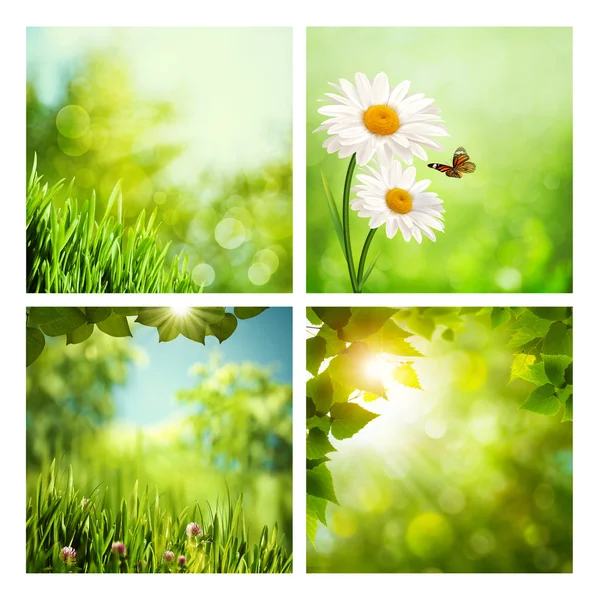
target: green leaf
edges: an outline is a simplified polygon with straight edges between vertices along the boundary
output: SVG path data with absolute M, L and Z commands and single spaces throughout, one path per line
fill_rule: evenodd
M 234 307 L 234 313 L 237 318 L 243 320 L 255 317 L 256 316 L 267 310 L 267 307 L 257 308 L 259 307 Z
M 409 330 L 431 341 L 431 338 L 436 326 L 434 321 L 432 318 L 421 315 L 415 312 L 407 319 L 406 324 Z
M 314 547 L 315 545 L 316 537 L 318 526 L 318 521 L 315 515 L 312 514 L 307 511 L 306 518 L 306 529 L 307 535 Z M 307 503 L 309 497 L 307 495 Z
M 94 328 L 94 323 L 86 323 L 66 335 L 66 341 L 67 345 L 72 344 L 76 344 L 81 343 L 90 337 L 93 332 Z
M 445 341 L 452 342 L 454 339 L 454 332 L 452 329 L 448 328 L 446 329 L 445 329 L 441 336 Z
M 352 402 L 338 403 L 333 405 L 330 412 L 331 418 L 331 433 L 337 440 L 349 439 L 379 415 L 371 412 Z
M 306 454 L 307 458 L 312 460 L 320 458 L 331 452 L 335 452 L 336 450 L 334 446 L 330 442 L 326 433 L 324 433 L 320 428 L 313 428 L 308 432 L 306 443 Z
M 73 307 L 31 307 L 28 319 L 28 324 L 41 326 L 42 331 L 47 335 L 53 337 L 63 335 L 73 330 L 87 322 L 87 318 L 80 309 Z
M 306 309 L 307 319 L 312 325 L 321 325 L 322 321 L 316 314 L 312 308 L 309 307 Z
M 548 331 L 552 323 L 546 319 L 541 319 L 535 315 L 527 308 L 510 327 L 513 332 L 512 336 L 508 344 L 508 348 L 517 348 L 537 338 L 543 338 Z
M 26 329 L 26 366 L 31 365 L 39 356 L 42 352 L 45 346 L 45 338 L 42 332 L 37 328 L 28 326 Z
M 326 415 L 323 416 L 314 415 L 306 419 L 306 428 L 311 429 L 315 427 L 318 428 L 328 435 L 331 423 L 330 417 Z
M 372 402 L 377 400 L 381 397 L 379 395 L 373 394 L 369 392 L 365 392 L 363 396 L 363 401 L 366 402 Z
M 565 404 L 569 397 L 570 396 L 572 395 L 573 391 L 573 386 L 568 384 L 563 388 L 555 389 L 555 393 L 556 393 L 559 399 L 562 404 Z
M 315 516 L 323 525 L 327 526 L 326 516 L 327 500 L 319 498 L 312 496 L 307 496 L 307 512 Z
M 528 309 L 539 318 L 548 320 L 553 321 L 561 321 L 567 319 L 569 316 L 568 308 L 564 307 L 532 307 Z
M 496 328 L 510 321 L 511 315 L 510 309 L 503 307 L 493 307 L 491 315 L 491 324 L 492 328 Z
M 357 389 L 364 391 L 368 391 L 382 397 L 385 397 L 385 390 L 380 378 L 375 374 L 369 372 L 368 367 L 369 363 L 376 355 L 370 351 L 366 344 L 359 342 L 355 342 L 342 353 L 332 359 L 326 371 L 330 375 L 332 379 L 340 383 L 344 388 L 352 390 Z
M 352 314 L 350 308 L 340 307 L 313 307 L 313 310 L 318 317 L 332 329 L 337 330 L 343 328 L 348 322 Z
M 307 471 L 307 493 L 308 495 L 327 500 L 339 505 L 335 492 L 331 473 L 324 463 Z
M 420 384 L 417 374 L 412 365 L 415 363 L 409 361 L 404 363 L 395 369 L 392 374 L 393 378 L 399 383 L 405 386 L 421 390 L 423 389 Z
M 520 408 L 526 410 L 539 414 L 550 416 L 557 414 L 561 405 L 560 401 L 556 395 L 554 390 L 554 386 L 550 384 L 546 384 L 540 387 L 539 387 L 534 390 Z
M 412 334 L 400 328 L 391 318 L 377 332 L 363 340 L 375 354 L 386 353 L 402 356 L 422 356 L 409 342 L 404 339 L 412 335 Z
M 107 307 L 89 307 L 84 309 L 84 311 L 89 323 L 96 323 L 102 321 L 106 319 L 110 316 L 111 312 L 111 308 Z
M 509 382 L 510 383 L 528 373 L 530 367 L 535 363 L 536 359 L 534 355 L 521 352 L 513 355 L 513 358 Z
M 238 325 L 237 317 L 231 313 L 226 313 L 220 321 L 206 326 L 206 335 L 212 335 L 218 339 L 219 343 L 223 342 L 231 336 L 235 331 Z
M 315 416 L 316 410 L 316 408 L 311 398 L 307 396 L 306 399 L 306 411 L 307 419 L 309 419 Z
M 112 312 L 122 315 L 127 316 L 137 316 L 139 311 L 139 308 L 135 307 L 112 307 Z
M 318 334 L 318 337 L 324 338 L 327 344 L 324 358 L 334 356 L 343 351 L 346 347 L 346 342 L 338 338 L 337 331 L 332 329 L 327 324 L 323 324 Z
M 543 361 L 539 361 L 529 367 L 527 371 L 520 376 L 520 378 L 526 381 L 533 383 L 538 387 L 542 386 L 545 384 L 550 383 L 546 375 L 545 369 L 545 365 Z
M 329 412 L 333 399 L 333 388 L 329 373 L 327 370 L 311 379 L 307 383 L 307 394 L 311 397 L 317 412 L 322 414 Z
M 565 380 L 567 384 L 572 384 L 573 382 L 573 363 L 572 363 L 566 368 L 565 373 Z
M 366 270 L 363 274 L 363 276 L 359 284 L 359 290 L 362 290 L 371 273 L 376 265 L 377 261 L 381 254 L 381 251 L 378 251 Z
M 157 328 L 160 342 L 166 342 L 174 339 L 180 334 L 194 341 L 204 343 L 207 327 L 219 322 L 224 318 L 225 308 L 219 307 L 189 308 L 185 314 L 178 313 L 169 307 L 159 307 L 155 308 L 140 308 L 136 321 L 143 325 Z
M 342 224 L 340 218 L 338 209 L 329 186 L 326 177 L 321 169 L 321 174 L 326 197 L 329 210 L 337 237 L 344 257 L 346 257 Z
M 306 340 L 306 367 L 309 372 L 316 376 L 322 363 L 325 358 L 327 349 L 327 342 L 322 336 L 316 336 Z
M 542 353 L 548 355 L 560 355 L 573 357 L 572 346 L 573 342 L 572 337 L 572 328 L 561 322 L 554 322 L 550 327 L 543 344 Z
M 127 317 L 114 313 L 112 313 L 109 318 L 96 324 L 97 328 L 105 333 L 113 337 L 132 337 L 132 335 L 127 321 Z
M 395 308 L 379 307 L 360 307 L 351 309 L 352 314 L 348 322 L 338 334 L 339 338 L 347 342 L 353 342 L 363 340 L 377 332 L 390 318 L 394 314 L 399 310 Z
M 323 456 L 317 459 L 307 459 L 306 462 L 306 468 L 308 469 L 312 469 L 323 463 L 328 462 L 330 462 L 330 458 L 326 456 Z
M 559 387 L 565 383 L 565 372 L 567 367 L 571 364 L 573 360 L 570 356 L 552 355 L 541 354 L 545 365 L 545 372 L 548 379 L 554 386 Z
M 567 399 L 564 404 L 564 409 L 562 418 L 561 422 L 573 421 L 573 398 L 572 393 Z

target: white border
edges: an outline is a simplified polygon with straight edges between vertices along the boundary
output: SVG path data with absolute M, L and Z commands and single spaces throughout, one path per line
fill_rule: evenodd
M 600 522 L 598 473 L 600 409 L 596 372 L 599 331 L 598 247 L 596 230 L 600 221 L 597 185 L 598 94 L 597 59 L 600 53 L 593 3 L 576 0 L 570 2 L 514 0 L 458 3 L 436 0 L 408 3 L 397 0 L 354 1 L 244 1 L 211 2 L 106 0 L 101 3 L 31 0 L 6 6 L 0 26 L 2 68 L 0 167 L 2 171 L 2 280 L 3 336 L 0 441 L 4 458 L 0 507 L 3 523 L 2 587 L 9 597 L 36 594 L 47 599 L 75 595 L 87 598 L 120 597 L 131 593 L 148 597 L 173 597 L 182 594 L 272 598 L 305 596 L 359 598 L 374 594 L 405 597 L 491 600 L 542 596 L 545 600 L 595 597 L 600 587 L 597 580 Z M 217 575 L 196 579 L 162 576 L 113 577 L 109 576 L 65 577 L 24 574 L 24 405 L 25 393 L 23 364 L 25 351 L 22 321 L 18 316 L 26 305 L 141 305 L 197 304 L 239 306 L 294 306 L 294 473 L 294 575 L 253 577 Z M 577 404 L 575 409 L 574 476 L 574 575 L 304 575 L 304 365 L 304 309 L 307 305 L 498 306 L 574 305 Z M 24 183 L 25 25 L 293 26 L 294 54 L 294 294 L 206 294 L 198 298 L 187 295 L 98 295 L 26 296 L 22 197 Z M 305 294 L 305 78 L 305 26 L 366 26 L 575 26 L 574 35 L 574 184 L 575 294 L 417 294 L 395 295 Z M 444 59 L 454 69 L 450 47 Z M 519 132 L 515 132 L 515 144 L 519 144 Z

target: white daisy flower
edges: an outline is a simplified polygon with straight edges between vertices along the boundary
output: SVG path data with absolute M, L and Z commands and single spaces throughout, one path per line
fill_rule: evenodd
M 377 169 L 367 165 L 356 177 L 362 183 L 352 190 L 358 196 L 350 201 L 352 209 L 358 212 L 358 216 L 370 218 L 369 226 L 373 229 L 385 224 L 387 237 L 391 239 L 399 229 L 407 243 L 413 237 L 421 244 L 423 234 L 432 240 L 437 241 L 433 230 L 444 231 L 443 212 L 442 201 L 436 193 L 424 191 L 430 186 L 431 180 L 416 181 L 416 169 L 412 166 L 403 171 L 401 164 L 394 160 L 387 164 L 381 163 Z
M 391 90 L 386 73 L 380 72 L 372 82 L 362 72 L 355 75 L 356 86 L 344 79 L 340 79 L 340 85 L 330 83 L 340 94 L 326 93 L 328 104 L 319 108 L 318 113 L 330 117 L 314 132 L 325 130 L 331 136 L 322 145 L 330 153 L 338 152 L 341 159 L 356 153 L 357 164 L 364 165 L 369 162 L 376 152 L 381 160 L 389 161 L 394 154 L 408 164 L 412 164 L 413 155 L 427 161 L 427 156 L 423 146 L 442 151 L 443 147 L 430 137 L 448 135 L 432 99 L 426 98 L 421 93 L 406 97 L 411 83 L 404 81 Z

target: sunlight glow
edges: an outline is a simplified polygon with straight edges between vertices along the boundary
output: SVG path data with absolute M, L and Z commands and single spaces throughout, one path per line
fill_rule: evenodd
M 186 306 L 174 306 L 176 307 L 171 307 L 171 310 L 175 315 L 183 317 L 189 314 L 190 310 L 190 307 Z

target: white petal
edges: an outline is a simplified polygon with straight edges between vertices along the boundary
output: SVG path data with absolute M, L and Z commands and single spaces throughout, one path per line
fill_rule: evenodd
M 414 183 L 408 191 L 411 195 L 413 199 L 413 203 L 414 205 L 417 195 L 424 191 L 431 184 L 431 180 L 425 179 Z
M 420 145 L 412 142 L 410 142 L 409 148 L 413 154 L 422 160 L 426 161 L 427 159 L 427 155 L 426 153 Z
M 373 83 L 372 90 L 372 100 L 373 104 L 386 104 L 389 98 L 390 91 L 389 84 L 387 76 L 384 72 L 379 72 L 376 76 Z
M 356 73 L 355 77 L 356 87 L 361 101 L 361 105 L 366 109 L 368 107 L 372 105 L 372 93 L 371 84 L 366 76 L 362 73 Z
M 425 225 L 421 223 L 417 223 L 417 227 L 430 239 L 435 242 L 436 238 L 435 234 L 430 228 Z
M 398 107 L 405 97 L 410 87 L 410 81 L 406 80 L 396 86 L 391 93 L 387 104 L 393 108 Z
M 349 81 L 344 79 L 340 79 L 340 84 L 343 91 L 349 99 L 350 99 L 359 107 L 363 110 L 366 108 L 361 102 L 360 98 L 354 85 Z
M 410 123 L 401 126 L 402 133 L 406 134 L 415 133 L 413 134 L 424 135 L 445 136 L 449 135 L 444 127 L 440 125 L 435 125 L 428 123 L 422 123 Z
M 386 221 L 390 215 L 391 211 L 388 209 L 380 212 L 375 216 L 372 217 L 369 224 L 372 229 L 377 228 L 386 222 Z
M 400 214 L 396 219 L 397 222 L 402 233 L 403 237 L 406 242 L 410 241 L 412 234 L 411 229 L 407 227 L 403 220 L 398 217 L 402 216 Z
M 414 229 L 413 227 L 412 233 L 414 237 L 419 244 L 421 244 L 422 240 L 422 237 L 421 230 L 416 227 Z
M 399 110 L 399 117 L 401 121 L 419 112 L 423 109 L 430 105 L 434 103 L 434 99 L 429 98 L 425 98 L 416 101 L 410 102 L 405 101 L 400 105 Z
M 364 165 L 370 161 L 375 151 L 375 146 L 376 142 L 374 136 L 371 136 L 367 141 L 361 144 L 358 148 L 356 152 L 356 160 L 359 165 Z
M 414 184 L 416 177 L 416 169 L 413 165 L 404 171 L 398 183 L 398 187 L 404 190 L 408 190 Z
M 387 221 L 386 226 L 386 234 L 389 239 L 391 239 L 394 237 L 398 230 L 398 223 L 396 219 L 392 218 Z
M 359 117 L 360 115 L 359 109 L 355 107 L 351 106 L 337 105 L 327 105 L 319 108 L 317 111 L 320 114 L 327 116 L 336 117 L 340 116 L 353 117 Z
M 401 133 L 397 132 L 391 136 L 393 140 L 403 147 L 408 148 L 409 146 L 409 141 L 406 136 Z

